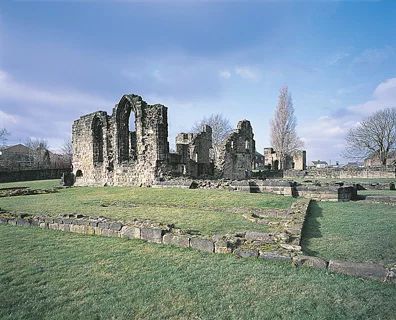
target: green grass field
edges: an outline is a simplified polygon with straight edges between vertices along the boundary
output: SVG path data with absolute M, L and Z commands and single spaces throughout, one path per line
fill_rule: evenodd
M 281 208 L 286 209 L 292 204 L 294 198 L 268 194 L 255 194 L 217 190 L 162 189 L 129 187 L 74 187 L 60 190 L 56 193 L 25 196 L 21 196 L 0 198 L 0 208 L 10 211 L 37 214 L 57 215 L 67 213 L 80 213 L 91 216 L 102 216 L 122 220 L 126 222 L 135 218 L 142 219 L 149 219 L 155 222 L 174 224 L 178 227 L 187 230 L 195 230 L 205 235 L 222 234 L 249 230 L 256 231 L 266 231 L 269 227 L 251 222 L 242 217 L 242 214 L 259 209 Z M 17 183 L 21 186 L 29 186 L 33 188 L 40 188 L 49 187 L 54 181 L 39 181 L 33 182 Z M 14 184 L 1 184 L 0 187 L 7 187 Z
M 327 259 L 337 259 L 362 262 L 367 261 L 378 262 L 386 264 L 392 263 L 396 263 L 396 207 L 391 205 L 375 203 L 369 203 L 362 201 L 355 202 L 315 202 L 311 203 L 310 210 L 303 231 L 302 245 L 303 249 L 307 254 L 321 257 Z
M 394 319 L 396 305 L 393 301 L 396 293 L 395 285 L 334 274 L 330 275 L 324 271 L 306 268 L 296 269 L 286 263 L 265 261 L 257 259 L 238 259 L 231 255 L 207 254 L 187 249 L 145 243 L 141 241 L 79 235 L 35 228 L 24 228 L 0 224 L 0 318 L 6 320 L 35 319 Z

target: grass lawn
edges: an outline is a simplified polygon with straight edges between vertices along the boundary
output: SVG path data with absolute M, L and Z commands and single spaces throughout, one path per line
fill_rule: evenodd
M 78 235 L 48 230 L 0 225 L 0 318 L 12 320 L 23 319 L 394 319 L 396 308 L 394 301 L 396 285 L 338 275 L 329 275 L 324 271 L 312 269 L 295 269 L 287 263 L 264 261 L 257 259 L 239 259 L 230 255 L 207 254 L 191 250 L 145 243 L 141 241 Z
M 303 249 L 307 254 L 321 257 L 327 259 L 338 259 L 362 262 L 364 261 L 381 262 L 385 264 L 396 262 L 396 207 L 391 205 L 359 201 L 357 202 L 315 202 L 311 203 L 309 214 L 303 230 L 303 238 L 302 245 Z
M 247 230 L 266 231 L 269 227 L 251 222 L 242 217 L 243 213 L 251 212 L 257 209 L 276 208 L 287 209 L 292 203 L 294 198 L 268 194 L 254 194 L 221 190 L 162 189 L 129 187 L 76 187 L 61 190 L 57 193 L 0 198 L 0 207 L 4 210 L 38 214 L 57 215 L 65 213 L 80 213 L 92 216 L 100 215 L 125 221 L 131 220 L 135 218 L 152 220 L 153 222 L 174 223 L 177 227 L 187 230 L 195 230 L 207 235 L 220 234 Z M 50 185 L 51 181 L 20 183 L 24 186 L 33 185 L 32 188 Z M 8 184 L 1 184 L 0 187 L 7 187 Z
M 24 181 L 5 183 L 0 183 L 0 190 L 1 188 L 22 187 L 28 187 L 32 189 L 47 189 L 60 186 L 60 179 L 54 179 L 50 180 L 42 180 L 28 181 Z
M 373 195 L 390 196 L 396 196 L 396 190 L 383 190 L 369 189 L 367 190 L 359 190 L 358 193 L 360 195 Z

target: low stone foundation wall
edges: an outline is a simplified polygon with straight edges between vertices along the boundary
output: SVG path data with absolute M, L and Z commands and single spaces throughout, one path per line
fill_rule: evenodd
M 64 215 L 60 217 L 36 216 L 23 213 L 15 214 L 0 211 L 0 224 L 6 224 L 25 227 L 37 227 L 65 232 L 70 232 L 87 235 L 93 235 L 131 239 L 139 239 L 149 242 L 194 249 L 210 253 L 220 253 L 227 254 L 232 253 L 240 257 L 254 257 L 269 260 L 291 261 L 295 267 L 310 267 L 324 269 L 332 272 L 365 278 L 369 278 L 382 281 L 396 282 L 396 268 L 386 268 L 381 265 L 365 263 L 354 263 L 342 261 L 326 261 L 320 258 L 302 255 L 300 244 L 302 227 L 310 204 L 310 200 L 301 200 L 294 203 L 289 212 L 290 217 L 282 227 L 278 233 L 244 232 L 231 235 L 216 235 L 212 237 L 205 237 L 187 233 L 170 224 L 161 224 L 135 220 L 127 224 L 102 217 L 94 218 L 77 214 Z
M 357 189 L 352 186 L 345 187 L 327 186 L 312 186 L 300 185 L 295 187 L 296 195 L 302 197 L 320 201 L 322 200 L 331 201 L 338 201 L 342 202 L 346 201 L 355 200 L 357 199 Z
M 286 170 L 284 173 L 284 178 L 289 179 L 300 178 L 311 179 L 315 180 L 316 179 L 367 179 L 390 178 L 396 178 L 396 174 L 394 169 L 378 169 L 370 168 L 372 169 L 362 168 L 347 169 L 339 168 L 316 168 L 314 169 L 305 170 L 301 171 L 291 170 Z

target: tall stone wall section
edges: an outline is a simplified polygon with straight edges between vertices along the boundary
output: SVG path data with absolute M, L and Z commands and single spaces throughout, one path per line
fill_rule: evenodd
M 76 177 L 76 185 L 150 185 L 159 176 L 161 171 L 166 165 L 167 157 L 169 149 L 168 140 L 167 108 L 162 105 L 148 105 L 140 96 L 132 95 L 124 95 L 115 107 L 111 116 L 102 111 L 96 112 L 82 117 L 74 122 L 72 130 L 73 152 L 73 172 Z M 129 119 L 132 111 L 135 116 L 135 132 L 129 131 Z
M 255 141 L 252 126 L 248 120 L 243 120 L 238 123 L 237 128 L 225 141 L 221 148 L 216 166 L 219 173 L 219 176 L 225 179 L 245 179 L 249 177 L 251 172 L 254 167 L 255 151 Z

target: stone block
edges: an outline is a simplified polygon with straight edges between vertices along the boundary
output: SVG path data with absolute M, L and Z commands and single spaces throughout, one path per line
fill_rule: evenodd
M 93 235 L 95 234 L 95 230 L 94 227 L 90 226 L 92 225 L 89 225 L 85 226 L 85 234 L 89 235 Z
M 121 223 L 117 222 L 113 222 L 109 224 L 109 229 L 116 231 L 120 231 L 123 225 Z
M 31 221 L 31 226 L 38 227 L 39 227 L 40 223 L 40 220 L 37 218 L 33 218 Z
M 120 231 L 120 237 L 130 239 L 140 239 L 140 228 L 133 226 L 123 226 Z
M 39 225 L 40 228 L 44 229 L 48 228 L 48 223 L 45 222 L 41 222 Z
M 270 260 L 287 261 L 291 261 L 291 257 L 286 255 L 283 255 L 277 252 L 259 252 L 259 258 L 261 258 L 266 260 Z
M 214 252 L 214 244 L 212 240 L 200 238 L 194 237 L 196 238 L 191 238 L 190 243 L 190 247 L 201 251 L 210 252 Z
M 251 241 L 259 241 L 263 243 L 273 243 L 274 241 L 274 237 L 272 234 L 266 233 L 257 232 L 247 231 L 245 235 L 246 240 Z
M 297 266 L 306 266 L 321 269 L 326 269 L 328 264 L 328 262 L 320 258 L 311 256 L 299 255 L 301 256 L 295 256 L 293 259 L 293 263 Z
M 234 239 L 219 239 L 216 241 L 215 242 L 215 253 L 232 253 L 236 247 L 240 244 L 240 239 Z
M 59 226 L 59 230 L 63 231 L 64 232 L 70 232 L 70 225 L 68 224 L 60 224 Z
M 101 230 L 101 234 L 102 236 L 113 237 L 117 237 L 119 236 L 119 232 L 115 230 L 111 229 L 103 229 Z
M 140 229 L 141 231 L 141 236 L 140 234 L 141 239 L 145 240 L 149 242 L 160 243 L 162 243 L 162 236 L 164 232 L 164 230 L 157 228 L 150 228 L 144 227 Z
M 54 230 L 59 230 L 59 224 L 57 223 L 48 223 L 48 228 Z
M 164 244 L 168 244 L 186 248 L 190 246 L 190 237 L 186 235 L 177 235 L 170 233 L 168 233 L 163 236 L 163 242 Z
M 234 250 L 234 252 L 237 256 L 245 258 L 248 257 L 258 257 L 259 253 L 257 249 L 243 248 L 238 248 Z
M 70 232 L 82 234 L 86 233 L 85 232 L 85 227 L 84 225 L 80 225 L 73 224 L 69 225 L 70 227 Z
M 366 278 L 370 278 L 379 280 L 383 281 L 387 278 L 388 270 L 384 268 L 384 266 L 376 264 L 370 263 L 357 263 L 353 262 L 341 261 L 329 260 L 328 270 L 332 272 L 344 274 L 354 276 Z
M 8 223 L 8 219 L 3 217 L 0 217 L 0 224 L 7 224 Z
M 15 219 L 8 219 L 7 223 L 11 225 L 16 225 L 17 224 L 17 220 Z
M 295 252 L 297 251 L 301 251 L 301 246 L 297 245 L 284 244 L 280 244 L 279 246 L 286 250 Z
M 29 220 L 27 219 L 17 219 L 17 225 L 20 226 L 25 226 L 23 227 L 31 226 L 31 224 Z

